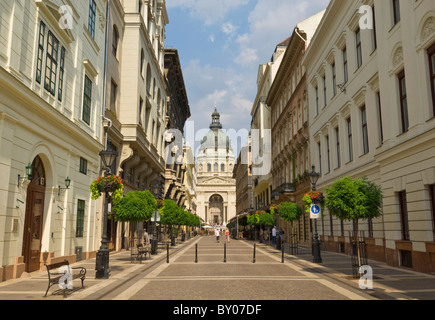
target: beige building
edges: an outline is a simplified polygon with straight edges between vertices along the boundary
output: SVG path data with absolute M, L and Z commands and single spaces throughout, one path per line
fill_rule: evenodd
M 241 150 L 233 169 L 233 177 L 236 182 L 236 216 L 243 216 L 249 213 L 254 207 L 253 206 L 252 175 L 251 144 L 250 138 L 248 138 L 248 142 Z
M 110 9 L 108 34 L 106 107 L 105 112 L 105 121 L 110 127 L 108 131 L 108 139 L 119 154 L 111 171 L 122 177 L 125 187 L 125 193 L 132 191 L 148 189 L 158 178 L 164 179 L 165 165 L 164 155 L 165 143 L 164 136 L 166 129 L 167 95 L 167 83 L 165 78 L 164 55 L 165 26 L 169 23 L 164 0 L 145 1 L 141 0 L 112 0 Z M 109 219 L 108 226 L 108 233 L 110 240 L 110 249 L 119 250 L 128 247 L 127 238 L 129 230 L 129 225 L 125 223 L 115 223 Z
M 1 156 L 0 173 L 3 182 L 0 193 L 0 281 L 20 277 L 22 273 L 38 270 L 44 265 L 67 258 L 71 261 L 94 256 L 99 244 L 100 237 L 98 231 L 102 215 L 96 202 L 92 200 L 89 187 L 100 171 L 100 161 L 99 152 L 104 148 L 102 144 L 102 105 L 104 76 L 105 20 L 106 4 L 103 0 L 79 1 L 10 1 L 0 1 L 0 152 Z M 26 174 L 26 167 L 32 170 Z
M 197 215 L 205 222 L 211 224 L 219 224 L 226 225 L 232 218 L 236 216 L 236 183 L 232 176 L 235 161 L 230 139 L 222 129 L 223 127 L 220 121 L 220 115 L 216 108 L 212 115 L 212 122 L 210 126 L 210 130 L 203 138 L 197 154 Z
M 268 95 L 266 102 L 271 108 L 272 138 L 272 167 L 274 198 L 279 203 L 287 201 L 296 203 L 303 208 L 302 196 L 311 190 L 307 172 L 311 171 L 309 150 L 308 107 L 308 100 L 305 68 L 301 65 L 306 50 L 319 23 L 323 16 L 323 11 L 297 24 L 288 42 L 287 48 Z M 294 227 L 292 233 L 293 237 L 292 241 L 311 243 L 311 228 L 309 215 L 305 213 L 296 224 L 292 223 Z M 288 237 L 290 230 L 281 220 L 279 227 L 286 231 Z
M 184 175 L 185 175 L 184 179 L 185 197 L 184 206 L 185 204 L 186 209 L 195 214 L 197 210 L 197 192 L 196 188 L 197 182 L 197 177 L 195 159 L 192 148 L 185 144 L 183 148 L 184 152 L 184 157 L 183 164 L 185 168 Z
M 273 83 L 290 39 L 290 37 L 277 45 L 273 54 L 271 61 L 266 64 L 259 66 L 257 78 L 257 94 L 251 112 L 251 148 L 253 153 L 251 173 L 252 171 L 252 182 L 253 202 L 252 207 L 254 210 L 263 209 L 266 205 L 270 205 L 273 185 L 272 172 L 272 126 L 270 106 L 266 105 L 266 100 L 269 94 L 269 91 Z
M 311 160 L 321 174 L 317 187 L 322 191 L 342 176 L 366 177 L 383 188 L 383 217 L 359 223 L 365 232 L 369 258 L 385 261 L 390 265 L 409 267 L 418 271 L 435 272 L 434 212 L 435 158 L 435 91 L 434 87 L 435 43 L 435 3 L 430 0 L 409 1 L 379 0 L 354 1 L 334 0 L 330 4 L 305 56 L 304 64 L 307 70 L 309 105 L 310 142 Z M 352 222 L 340 221 L 327 214 L 320 224 L 321 238 L 327 249 L 349 252 L 348 232 L 353 230 Z M 370 18 L 370 12 L 374 12 L 373 25 Z

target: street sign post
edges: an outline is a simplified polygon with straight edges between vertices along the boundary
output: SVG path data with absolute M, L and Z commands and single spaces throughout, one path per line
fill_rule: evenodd
M 314 204 L 312 204 L 310 210 L 310 218 L 313 219 L 319 219 L 321 215 L 321 209 L 320 205 Z

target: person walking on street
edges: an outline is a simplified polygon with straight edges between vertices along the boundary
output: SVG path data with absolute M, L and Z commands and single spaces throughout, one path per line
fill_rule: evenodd
M 225 236 L 228 243 L 230 242 L 229 235 L 230 235 L 228 227 L 227 229 L 226 227 Z
M 276 234 L 277 236 L 276 231 L 276 226 L 274 226 L 272 230 L 272 244 L 275 245 L 276 243 Z
M 215 234 L 217 242 L 218 244 L 219 242 L 220 234 L 219 230 L 220 229 L 216 227 L 215 230 Z

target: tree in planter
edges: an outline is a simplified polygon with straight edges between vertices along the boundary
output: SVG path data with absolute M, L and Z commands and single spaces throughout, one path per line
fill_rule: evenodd
M 355 234 L 357 240 L 358 238 L 358 220 L 363 219 L 376 218 L 382 216 L 382 199 L 383 197 L 381 188 L 372 182 L 368 181 L 366 177 L 359 179 L 353 179 L 350 177 L 344 177 L 337 181 L 330 187 L 325 189 L 326 196 L 325 201 L 325 205 L 329 210 L 330 214 L 337 217 L 342 220 L 355 221 Z M 358 267 L 361 268 L 361 258 L 359 245 L 357 244 Z
M 267 226 L 269 230 L 269 234 L 270 234 L 270 227 L 274 225 L 275 223 L 274 215 L 270 213 L 264 211 L 259 214 L 259 220 L 261 225 Z M 270 243 L 271 238 L 269 235 L 268 239 L 269 239 L 269 245 Z
M 132 222 L 135 226 L 135 228 L 132 228 L 133 234 L 130 234 L 130 242 L 132 238 L 136 239 L 137 225 L 138 222 L 148 221 L 156 210 L 157 203 L 155 199 L 151 193 L 147 190 L 145 191 L 138 191 L 130 192 L 127 194 L 120 200 L 113 205 L 113 210 L 115 214 L 115 221 L 126 222 Z
M 258 212 L 253 214 L 247 216 L 247 224 L 251 226 L 254 226 L 254 239 L 256 242 L 256 236 L 255 227 L 259 225 L 260 224 L 260 220 Z
M 278 214 L 280 218 L 287 222 L 291 222 L 291 229 L 293 229 L 293 222 L 299 220 L 299 219 L 304 213 L 303 209 L 295 203 L 291 202 L 282 202 L 278 207 Z M 287 230 L 289 239 L 290 241 L 290 234 L 291 234 L 289 230 Z
M 159 209 L 159 213 L 161 217 L 160 221 L 162 225 L 166 225 L 166 226 L 170 227 L 171 235 L 174 227 L 174 225 L 178 225 L 179 215 L 179 213 L 181 209 L 177 204 L 176 202 L 170 199 L 165 199 L 163 202 L 163 207 L 162 205 Z M 166 232 L 165 234 L 165 243 L 166 241 Z

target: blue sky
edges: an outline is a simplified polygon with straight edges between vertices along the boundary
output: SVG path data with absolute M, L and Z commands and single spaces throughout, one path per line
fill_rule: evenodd
M 249 130 L 251 118 L 250 113 L 256 93 L 257 74 L 259 65 L 267 63 L 271 57 L 276 45 L 290 36 L 296 24 L 327 7 L 329 0 L 188 0 L 167 0 L 166 4 L 170 23 L 166 28 L 165 47 L 178 49 L 192 116 L 189 120 L 196 133 L 208 128 L 215 103 L 221 115 L 221 121 L 225 129 L 237 132 L 245 132 Z M 193 149 L 198 148 L 197 141 Z

